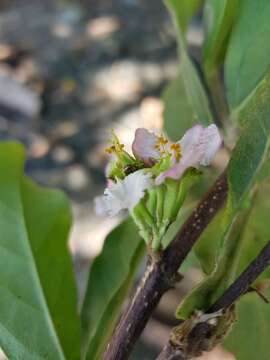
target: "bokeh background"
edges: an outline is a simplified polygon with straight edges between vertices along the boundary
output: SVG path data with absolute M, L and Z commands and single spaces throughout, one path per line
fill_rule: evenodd
M 163 104 L 161 98 L 165 85 L 176 76 L 178 66 L 175 37 L 171 20 L 161 0 L 65 0 L 0 0 L 0 140 L 16 139 L 25 145 L 27 156 L 26 173 L 40 184 L 64 189 L 71 200 L 74 222 L 70 240 L 70 248 L 73 255 L 79 293 L 82 298 L 85 285 L 87 270 L 92 259 L 100 252 L 105 236 L 118 222 L 120 218 L 108 219 L 95 217 L 92 198 L 101 193 L 105 184 L 104 171 L 107 160 L 104 149 L 110 135 L 110 129 L 114 128 L 123 142 L 130 145 L 136 128 L 141 126 L 158 131 L 162 128 Z M 146 329 L 132 359 L 148 360 L 153 359 L 167 339 L 171 326 L 175 324 L 173 314 L 181 296 L 201 275 L 195 270 L 191 270 L 180 287 L 165 296 Z M 187 38 L 195 56 L 202 39 L 199 15 L 192 23 Z M 223 353 L 221 349 L 217 349 L 206 359 L 234 359 Z

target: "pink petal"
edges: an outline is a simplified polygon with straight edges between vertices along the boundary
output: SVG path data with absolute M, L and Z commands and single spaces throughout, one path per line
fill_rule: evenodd
M 132 146 L 132 150 L 135 157 L 142 161 L 143 161 L 146 166 L 150 166 L 153 165 L 153 159 L 157 159 L 160 155 L 158 150 L 155 147 L 156 144 L 158 139 L 156 135 L 143 128 L 138 128 L 135 133 L 135 137 Z
M 187 131 L 179 143 L 180 143 L 182 153 L 182 157 L 180 161 L 184 166 L 188 167 L 201 165 L 205 166 L 209 165 L 222 143 L 222 139 L 219 133 L 217 126 L 213 124 L 205 128 L 200 125 L 196 125 Z
M 178 179 L 182 176 L 186 169 L 193 167 L 197 167 L 200 165 L 206 166 L 209 165 L 222 143 L 222 139 L 220 135 L 217 126 L 213 124 L 204 129 L 201 125 L 196 125 L 187 131 L 179 143 L 181 147 L 181 159 L 177 164 L 173 159 L 172 165 L 169 169 L 162 173 L 156 178 L 155 183 L 158 185 L 162 183 L 166 178 Z
M 213 124 L 204 129 L 202 136 L 201 142 L 204 143 L 204 150 L 203 155 L 200 161 L 200 165 L 206 166 L 210 164 L 215 155 L 222 144 L 222 138 L 216 125 Z
M 177 180 L 180 178 L 186 169 L 187 167 L 182 164 L 181 161 L 180 162 L 174 165 L 170 168 L 167 170 L 163 172 L 155 179 L 155 183 L 156 185 L 160 185 L 166 178 L 171 178 Z
M 181 149 L 182 155 L 187 154 L 192 154 L 200 142 L 201 135 L 204 130 L 203 126 L 198 124 L 186 131 L 186 132 L 182 138 L 179 142 Z

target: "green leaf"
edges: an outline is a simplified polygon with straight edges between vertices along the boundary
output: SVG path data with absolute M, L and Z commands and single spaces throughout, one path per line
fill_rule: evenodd
M 269 358 L 270 348 L 269 341 L 267 341 L 270 329 L 270 318 L 269 305 L 264 303 L 260 297 L 256 294 L 249 294 L 242 297 L 237 306 L 237 321 L 228 337 L 225 341 L 225 347 L 232 351 L 238 360 L 250 360 L 256 358 L 265 360 Z M 255 198 L 254 206 L 251 211 L 247 225 L 242 235 L 241 248 L 237 265 L 236 275 L 235 277 L 239 275 L 261 250 L 270 238 L 270 229 L 268 224 L 270 208 L 269 198 L 270 194 L 270 183 L 263 183 L 258 186 L 258 192 Z M 268 267 L 255 282 L 259 283 L 264 279 L 269 279 L 270 275 L 270 270 Z M 268 289 L 266 296 L 270 296 L 270 292 Z M 256 330 L 256 336 L 253 335 Z
M 270 128 L 270 72 L 263 80 L 257 88 L 256 91 L 246 104 L 244 108 L 239 112 L 239 119 L 242 126 L 241 133 L 234 150 L 228 167 L 228 178 L 230 194 L 230 199 L 232 208 L 236 208 L 249 189 L 267 154 L 268 148 Z
M 180 0 L 182 1 L 176 0 L 164 0 L 165 4 L 169 7 L 173 8 L 177 15 L 177 23 L 183 33 L 186 31 L 189 21 L 199 8 L 202 2 L 202 0 Z
M 239 0 L 206 0 L 204 8 L 203 19 L 205 30 L 205 37 L 203 47 L 203 52 L 204 68 L 208 76 L 221 64 L 224 58 L 229 38 L 230 33 L 238 6 Z
M 246 244 L 242 242 L 241 234 L 238 234 L 240 227 L 245 226 L 246 216 L 243 208 L 245 200 L 251 187 L 256 179 L 257 174 L 268 152 L 268 140 L 270 128 L 270 75 L 267 75 L 243 109 L 239 113 L 242 125 L 241 133 L 231 157 L 227 171 L 227 175 L 229 186 L 229 195 L 225 212 L 218 225 L 219 231 L 217 238 L 217 242 L 218 246 L 214 248 L 214 252 L 218 252 L 218 258 L 215 257 L 215 262 L 209 263 L 209 258 L 211 254 L 204 255 L 200 260 L 204 264 L 204 268 L 209 272 L 216 262 L 218 265 L 202 283 L 191 293 L 184 300 L 177 310 L 177 317 L 187 317 L 195 308 L 200 309 L 206 309 L 235 277 L 237 273 L 239 257 L 239 251 L 244 252 Z M 231 224 L 236 221 L 236 227 L 231 229 Z M 208 246 L 208 239 L 204 246 Z M 203 245 L 201 245 L 201 255 Z
M 251 210 L 248 221 L 242 233 L 241 248 L 236 275 L 237 277 L 254 258 L 254 256 L 260 252 L 270 238 L 269 216 L 270 212 L 270 183 L 260 183 L 257 188 L 257 192 L 254 199 L 254 204 Z M 270 270 L 268 269 L 259 277 L 258 281 L 270 275 Z
M 236 310 L 237 320 L 232 330 L 229 334 L 224 343 L 225 347 L 234 354 L 237 360 L 252 360 L 256 359 L 265 360 L 269 360 L 270 348 L 269 338 L 270 328 L 270 317 L 269 304 L 264 303 L 258 295 L 254 293 L 250 293 L 242 297 L 242 298 L 237 305 Z M 270 292 L 268 289 L 267 294 L 269 298 Z
M 269 24 L 270 10 L 270 2 L 266 0 L 241 0 L 240 2 L 238 15 L 231 36 L 225 61 L 225 80 L 229 105 L 233 109 L 237 108 L 254 90 L 269 70 L 270 58 L 270 28 Z
M 135 271 L 145 249 L 144 243 L 139 236 L 137 229 L 132 220 L 128 219 L 112 231 L 106 239 L 102 253 L 94 260 L 91 268 L 85 297 L 81 315 L 82 329 L 82 346 L 83 356 L 90 360 L 99 360 L 105 345 L 112 331 L 130 286 Z
M 209 105 L 208 100 L 196 69 L 188 55 L 185 44 L 184 33 L 189 16 L 187 18 L 188 11 L 182 10 L 185 8 L 193 9 L 193 5 L 196 2 L 190 1 L 166 0 L 165 2 L 172 16 L 177 31 L 180 56 L 180 67 L 178 77 L 170 83 L 164 93 L 163 98 L 165 107 L 164 116 L 164 129 L 173 140 L 178 140 L 189 127 L 195 123 L 200 122 L 205 125 L 207 125 L 212 122 L 212 117 Z
M 269 149 L 268 147 L 268 151 L 264 159 L 264 160 L 259 169 L 256 176 L 256 181 L 260 182 L 264 181 L 269 180 L 270 176 L 270 154 Z
M 202 269 L 205 274 L 209 275 L 214 269 L 216 262 L 216 257 L 221 245 L 224 234 L 223 225 L 226 209 L 221 209 L 204 231 L 200 237 L 200 238 L 196 243 L 194 247 L 194 251 L 200 263 Z
M 187 95 L 188 100 L 190 105 L 193 109 L 194 113 L 194 122 L 199 122 L 203 124 L 203 125 L 207 125 L 212 122 L 212 115 L 210 110 L 209 105 L 208 99 L 203 86 L 201 82 L 197 72 L 193 64 L 186 51 L 182 50 L 181 59 L 180 70 L 183 76 L 183 79 Z
M 53 190 L 45 190 L 35 185 L 23 176 L 24 153 L 22 148 L 19 144 L 11 143 L 0 143 L 0 227 L 1 231 L 0 242 L 1 249 L 0 274 L 0 344 L 9 359 L 25 359 L 29 360 L 46 359 L 56 360 L 71 359 L 76 360 L 80 359 L 79 321 L 76 312 L 76 294 L 70 258 L 67 247 L 67 239 L 71 220 L 69 207 L 66 199 L 61 192 Z
M 183 79 L 183 78 L 180 74 L 178 77 L 170 82 L 163 93 L 162 97 L 164 104 L 164 111 L 163 115 L 164 123 L 164 129 L 166 133 L 172 141 L 178 141 L 189 128 L 195 123 L 196 115 L 193 110 L 193 109 L 189 103 Z

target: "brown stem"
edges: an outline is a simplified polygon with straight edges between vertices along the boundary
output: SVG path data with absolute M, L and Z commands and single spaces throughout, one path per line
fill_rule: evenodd
M 224 203 L 227 196 L 228 189 L 226 175 L 222 174 L 207 193 L 186 221 L 178 233 L 161 256 L 160 260 L 149 265 L 136 293 L 127 309 L 122 316 L 115 330 L 103 356 L 103 360 L 123 360 L 127 359 L 136 342 L 144 328 L 153 311 L 163 294 L 171 288 L 177 280 L 179 268 L 190 251 L 192 247 L 203 231 Z
M 268 242 L 257 256 L 247 267 L 241 274 L 228 288 L 215 302 L 207 311 L 208 314 L 214 313 L 220 310 L 224 310 L 228 309 L 244 294 L 248 291 L 253 283 L 270 264 L 270 240 Z M 188 354 L 184 354 L 180 349 L 169 341 L 167 345 L 164 347 L 157 360 L 185 360 L 189 358 Z M 189 340 L 196 339 L 197 342 L 203 343 L 204 337 L 207 337 L 211 328 L 210 324 L 206 322 L 200 323 L 195 326 L 188 335 Z

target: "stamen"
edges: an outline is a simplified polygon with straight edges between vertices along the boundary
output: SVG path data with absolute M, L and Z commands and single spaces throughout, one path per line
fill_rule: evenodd
M 162 135 L 158 137 L 158 144 L 162 145 L 166 145 L 168 142 L 168 140 L 164 137 Z
M 166 152 L 165 146 L 168 142 L 168 140 L 164 137 L 162 135 L 157 137 L 157 141 L 154 147 L 156 149 L 159 151 L 160 155 L 164 155 Z
M 172 144 L 171 143 L 170 149 L 174 151 L 175 158 L 178 163 L 181 157 L 181 148 L 180 144 L 176 143 Z
M 115 152 L 116 150 L 115 146 L 113 144 L 112 146 L 105 148 L 105 152 L 109 154 L 111 154 Z
M 111 141 L 113 145 L 114 149 L 112 150 L 115 152 L 120 153 L 122 152 L 124 148 L 124 144 L 121 144 L 118 138 L 113 129 L 112 130 L 112 137 Z
M 115 141 L 113 146 L 115 150 L 115 152 L 120 153 L 122 152 L 124 148 L 124 144 L 121 144 L 118 140 L 116 143 Z

